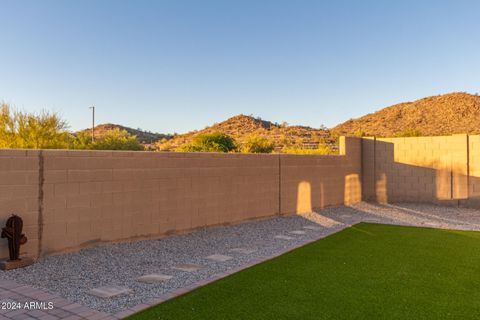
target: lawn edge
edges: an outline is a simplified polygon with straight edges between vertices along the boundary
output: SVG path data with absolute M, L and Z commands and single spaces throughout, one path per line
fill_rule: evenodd
M 267 256 L 261 256 L 246 264 L 240 267 L 234 268 L 227 271 L 216 274 L 209 278 L 198 281 L 188 286 L 180 288 L 164 294 L 156 298 L 154 298 L 146 302 L 116 313 L 114 317 L 118 319 L 125 319 L 133 315 L 147 310 L 167 301 L 189 293 L 204 286 L 208 285 L 222 279 L 241 271 L 251 268 L 255 266 L 269 261 L 317 241 L 323 239 L 360 224 L 365 224 L 364 221 L 352 224 L 345 224 L 331 233 L 322 235 L 315 239 L 311 240 L 307 240 L 299 244 L 293 246 L 282 252 Z
M 116 319 L 124 319 L 136 314 L 147 310 L 167 301 L 189 293 L 197 289 L 210 284 L 239 272 L 269 261 L 320 240 L 336 234 L 337 233 L 356 226 L 365 225 L 379 225 L 423 229 L 437 229 L 447 231 L 472 231 L 470 230 L 462 230 L 446 228 L 441 228 L 430 226 L 406 225 L 381 222 L 376 222 L 361 221 L 351 224 L 343 224 L 339 229 L 335 229 L 332 233 L 321 235 L 319 237 L 312 240 L 306 240 L 299 244 L 293 246 L 284 251 L 268 256 L 261 256 L 246 264 L 240 267 L 234 268 L 224 272 L 216 274 L 209 278 L 198 281 L 185 287 L 179 288 L 161 295 L 146 302 L 121 311 L 113 315 Z

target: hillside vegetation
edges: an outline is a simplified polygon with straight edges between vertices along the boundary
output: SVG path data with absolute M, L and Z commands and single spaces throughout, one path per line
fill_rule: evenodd
M 139 129 L 135 129 L 116 124 L 106 123 L 107 124 L 102 124 L 95 126 L 95 137 L 101 137 L 111 130 L 117 129 L 121 131 L 126 131 L 131 135 L 136 136 L 139 143 L 146 145 L 153 144 L 163 139 L 168 139 L 172 138 L 172 135 L 168 134 L 155 133 Z M 92 129 L 88 128 L 90 129 L 85 129 L 78 132 L 77 133 L 81 132 L 90 133 Z
M 337 152 L 336 138 L 340 135 L 355 136 L 401 137 L 437 135 L 448 135 L 461 133 L 480 134 L 480 96 L 458 92 L 419 99 L 413 102 L 407 102 L 394 105 L 356 119 L 349 120 L 329 130 L 323 127 L 315 128 L 304 126 L 291 126 L 286 123 L 280 124 L 241 114 L 200 130 L 177 135 L 155 133 L 113 124 L 102 124 L 95 127 L 95 141 L 91 140 L 91 129 L 85 129 L 75 133 L 69 132 L 67 123 L 56 114 L 45 111 L 37 114 L 11 110 L 7 104 L 0 103 L 0 148 L 62 148 L 85 149 L 138 150 L 177 151 L 268 153 L 273 152 L 301 154 L 328 154 Z
M 413 136 L 446 135 L 462 133 L 475 134 L 480 134 L 480 96 L 463 93 L 452 93 L 441 95 L 428 97 L 411 102 L 397 104 L 380 110 L 374 113 L 366 115 L 357 119 L 352 119 L 333 128 L 331 131 L 338 135 L 377 136 L 381 137 L 402 136 Z
M 157 150 L 166 151 L 181 151 L 183 145 L 189 145 L 197 136 L 201 136 L 206 134 L 221 133 L 233 137 L 241 150 L 248 150 L 252 141 L 256 141 L 258 145 L 261 140 L 266 149 L 272 148 L 268 144 L 273 144 L 273 151 L 280 152 L 286 149 L 317 149 L 323 146 L 328 145 L 335 150 L 335 140 L 327 129 L 319 128 L 319 129 L 303 126 L 290 126 L 285 123 L 281 124 L 274 123 L 250 116 L 242 115 L 237 115 L 225 121 L 213 125 L 202 130 L 189 132 L 189 133 L 178 135 L 169 140 L 159 142 L 156 146 Z
M 130 134 L 126 131 L 115 128 L 104 132 L 93 141 L 91 135 L 86 131 L 80 132 L 73 134 L 68 131 L 68 123 L 61 118 L 58 114 L 46 111 L 35 113 L 16 110 L 12 110 L 8 104 L 0 103 L 0 148 L 41 149 L 80 149 L 103 150 L 144 150 L 144 146 L 138 142 L 136 137 Z

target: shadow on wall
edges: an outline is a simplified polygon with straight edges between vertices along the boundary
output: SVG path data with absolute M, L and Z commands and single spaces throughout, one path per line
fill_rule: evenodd
M 469 169 L 470 155 L 468 138 L 465 134 L 442 137 L 399 138 L 383 139 L 363 139 L 363 145 L 362 176 L 363 200 L 385 203 L 390 202 L 421 202 L 441 204 L 468 204 L 474 200 L 470 191 L 476 186 L 480 186 L 480 178 L 472 175 Z
M 340 140 L 340 155 L 336 156 L 312 156 L 305 158 L 295 158 L 286 156 L 282 171 L 282 213 L 296 213 L 298 214 L 309 213 L 317 209 L 339 205 L 348 205 L 360 202 L 362 197 L 361 176 L 361 139 L 357 138 L 348 138 Z
M 321 174 L 312 167 L 306 176 L 297 183 L 296 213 L 304 213 L 334 205 L 355 203 L 360 200 L 375 201 L 380 203 L 403 202 L 413 202 L 480 207 L 480 136 L 452 135 L 453 136 L 396 138 L 362 138 L 361 153 L 361 175 L 357 174 L 353 167 L 344 166 L 350 160 L 346 158 L 336 163 L 341 167 L 322 167 Z M 336 170 L 336 177 L 331 173 Z
M 359 202 L 360 199 L 361 201 L 361 183 L 359 174 L 349 174 L 345 176 L 344 191 L 344 204 L 349 205 L 349 204 L 353 204 Z
M 321 209 L 327 207 L 325 203 L 324 188 L 324 183 L 320 182 L 318 186 L 318 191 L 316 194 L 316 206 L 313 208 L 312 201 L 312 189 L 310 181 L 302 181 L 298 184 L 297 197 L 297 201 L 296 214 L 311 213 L 315 209 Z M 343 190 L 343 204 L 347 205 L 356 203 L 361 200 L 361 195 L 360 178 L 358 174 L 349 174 L 344 177 Z
M 311 190 L 311 186 L 310 182 L 306 181 L 302 181 L 298 184 L 297 201 L 297 206 L 296 213 L 307 213 L 312 212 Z M 323 188 L 323 183 L 319 185 L 321 190 L 320 194 L 322 194 Z

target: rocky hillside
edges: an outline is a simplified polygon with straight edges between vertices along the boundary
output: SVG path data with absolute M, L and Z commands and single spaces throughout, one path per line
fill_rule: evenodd
M 232 136 L 241 145 L 250 135 L 256 135 L 264 137 L 270 140 L 274 143 L 276 151 L 280 151 L 285 147 L 315 149 L 321 144 L 335 145 L 335 141 L 328 130 L 324 129 L 318 129 L 302 126 L 289 126 L 286 124 L 280 124 L 274 123 L 250 116 L 242 115 L 237 115 L 225 121 L 213 125 L 202 130 L 189 132 L 185 134 L 177 135 L 170 140 L 161 142 L 157 144 L 158 150 L 167 151 L 173 151 L 183 144 L 189 143 L 196 135 L 217 132 L 221 132 Z
M 461 133 L 480 134 L 480 96 L 463 93 L 452 93 L 441 95 L 428 97 L 411 102 L 400 103 L 380 110 L 374 113 L 366 115 L 357 119 L 353 119 L 339 125 L 332 129 L 335 134 L 344 135 L 361 135 L 387 137 L 398 135 L 408 135 L 409 132 L 418 135 L 447 135 Z
M 277 153 L 285 148 L 302 149 L 315 149 L 322 145 L 329 145 L 335 150 L 336 137 L 340 135 L 371 136 L 388 137 L 402 135 L 448 135 L 458 133 L 480 134 L 480 96 L 464 93 L 451 93 L 442 95 L 427 97 L 416 101 L 397 104 L 359 118 L 350 120 L 337 126 L 332 129 L 314 128 L 303 126 L 290 126 L 286 123 L 280 124 L 244 115 L 238 115 L 219 123 L 214 124 L 204 129 L 174 136 L 170 135 L 149 132 L 113 124 L 106 124 L 98 125 L 95 129 L 96 135 L 101 135 L 108 130 L 115 128 L 123 129 L 136 136 L 139 142 L 157 150 L 168 151 L 173 151 L 182 145 L 190 142 L 196 135 L 217 132 L 222 132 L 233 137 L 241 146 L 249 136 L 254 135 L 265 137 L 273 142 Z
M 152 144 L 164 139 L 167 140 L 173 137 L 172 135 L 156 133 L 153 133 L 148 131 L 144 131 L 140 129 L 135 129 L 115 124 L 106 123 L 108 124 L 100 124 L 95 127 L 95 136 L 102 136 L 106 132 L 113 129 L 117 128 L 121 130 L 125 130 L 129 133 L 136 136 L 138 141 L 143 144 L 147 145 Z M 91 129 L 85 129 L 81 131 L 86 131 L 90 132 Z

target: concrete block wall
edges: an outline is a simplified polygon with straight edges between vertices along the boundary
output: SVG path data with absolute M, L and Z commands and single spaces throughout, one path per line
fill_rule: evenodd
M 273 155 L 251 155 L 131 152 L 44 151 L 45 174 L 44 193 L 44 232 L 46 236 L 42 246 L 43 254 L 59 251 L 65 248 L 76 248 L 96 242 L 121 240 L 139 237 L 146 238 L 158 235 L 175 233 L 201 227 L 236 222 L 273 215 L 278 212 L 278 159 Z
M 36 253 L 39 245 L 39 229 L 38 218 L 40 190 L 39 187 L 39 151 L 33 150 L 10 150 L 6 151 L 0 151 L 0 206 L 1 228 L 5 225 L 6 220 L 13 214 L 20 215 L 23 219 L 23 224 L 24 233 L 27 235 L 28 241 L 25 245 L 21 246 L 21 253 Z M 8 257 L 8 249 L 6 239 L 0 239 L 0 257 Z
M 382 138 L 341 138 L 339 156 L 226 154 L 48 150 L 0 150 L 0 225 L 4 225 L 7 218 L 14 212 L 24 218 L 24 230 L 29 242 L 22 247 L 22 253 L 36 257 L 104 242 L 156 237 L 214 225 L 233 223 L 281 214 L 303 213 L 330 206 L 355 203 L 362 200 L 384 202 L 412 201 L 480 207 L 480 136 L 455 135 L 438 137 Z M 0 258 L 8 257 L 7 242 L 3 238 L 0 242 Z
M 29 243 L 22 247 L 22 253 L 35 257 L 42 256 L 105 242 L 144 238 L 151 238 L 219 224 L 228 224 L 276 215 L 297 213 L 328 206 L 361 201 L 361 140 L 357 138 L 341 138 L 340 144 L 341 156 L 319 156 L 260 154 L 170 153 L 98 151 L 47 150 L 36 151 L 24 150 L 0 150 L 0 177 L 0 224 L 3 225 L 10 214 L 16 212 L 25 220 L 25 232 L 29 238 Z M 7 257 L 6 240 L 0 241 L 0 258 Z
M 469 182 L 469 164 L 473 162 L 468 158 L 476 157 L 477 153 L 471 151 L 469 140 L 478 141 L 478 136 L 454 135 L 450 136 L 424 137 L 390 138 L 364 138 L 362 142 L 363 150 L 362 160 L 363 164 L 363 199 L 381 202 L 398 202 L 403 201 L 453 204 L 464 203 L 470 198 L 469 189 L 473 191 L 473 186 L 468 185 L 474 180 Z
M 464 203 L 469 206 L 480 208 L 480 135 L 475 135 L 473 136 L 468 136 L 468 172 L 468 182 L 469 188 L 468 190 L 469 194 L 468 198 Z
M 281 155 L 281 211 L 286 214 L 311 212 L 312 210 L 324 208 L 330 206 L 336 206 L 344 204 L 351 204 L 361 201 L 361 140 L 356 138 L 347 138 L 341 137 L 340 146 L 340 156 L 319 156 L 311 155 L 307 156 L 285 155 Z

